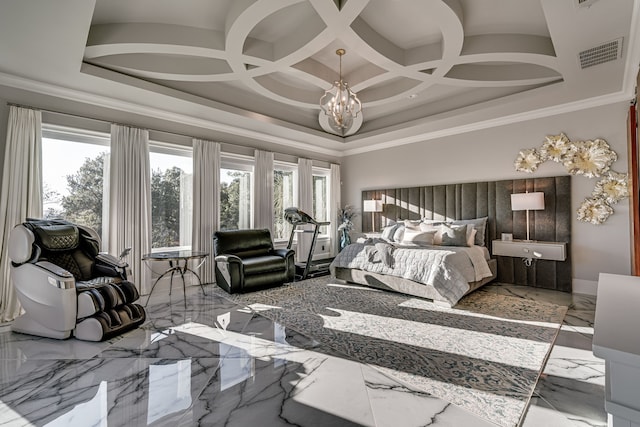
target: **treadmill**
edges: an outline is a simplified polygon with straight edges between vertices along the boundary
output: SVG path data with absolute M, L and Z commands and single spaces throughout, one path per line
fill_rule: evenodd
M 334 258 L 333 257 L 321 259 L 313 260 L 313 256 L 320 226 L 330 225 L 330 222 L 319 222 L 313 219 L 311 216 L 295 207 L 285 208 L 284 219 L 293 226 L 287 248 L 291 249 L 295 233 L 314 233 L 306 262 L 296 262 L 295 266 L 296 268 L 296 280 L 303 280 L 309 278 L 330 274 L 329 267 Z M 298 229 L 298 226 L 311 224 L 314 229 Z

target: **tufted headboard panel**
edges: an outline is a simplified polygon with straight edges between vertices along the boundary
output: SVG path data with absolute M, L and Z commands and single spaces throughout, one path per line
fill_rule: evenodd
M 491 252 L 491 240 L 499 239 L 502 233 L 512 233 L 515 239 L 524 239 L 526 235 L 526 211 L 511 211 L 510 194 L 539 191 L 545 194 L 545 209 L 540 211 L 530 211 L 530 239 L 544 241 L 567 242 L 567 260 L 563 262 L 538 260 L 530 267 L 525 266 L 520 258 L 498 257 L 498 281 L 571 292 L 571 222 L 572 218 L 571 203 L 571 176 L 554 177 L 453 184 L 362 191 L 362 201 L 372 199 L 383 200 L 383 212 L 374 214 L 375 229 L 380 230 L 384 226 L 401 219 L 422 219 L 449 220 L 488 217 L 486 243 Z M 372 231 L 372 215 L 363 211 L 362 218 L 362 231 Z

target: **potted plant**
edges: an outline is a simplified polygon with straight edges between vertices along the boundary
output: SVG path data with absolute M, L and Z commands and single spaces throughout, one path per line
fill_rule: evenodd
M 343 208 L 338 208 L 338 217 L 340 221 L 340 225 L 338 226 L 339 240 L 339 250 L 343 249 L 351 243 L 349 233 L 354 227 L 353 220 L 357 214 L 355 208 L 351 205 L 347 205 Z

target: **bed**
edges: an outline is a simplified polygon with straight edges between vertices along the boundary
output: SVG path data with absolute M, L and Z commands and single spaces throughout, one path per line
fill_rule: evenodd
M 550 260 L 535 260 L 533 264 L 527 265 L 518 257 L 492 257 L 486 261 L 492 275 L 475 280 L 468 276 L 461 285 L 456 277 L 465 272 L 452 273 L 451 280 L 435 281 L 438 275 L 445 277 L 453 267 L 449 265 L 429 268 L 439 268 L 426 283 L 414 280 L 406 272 L 388 271 L 379 266 L 356 265 L 357 261 L 347 259 L 347 254 L 365 256 L 374 260 L 391 248 L 380 245 L 381 253 L 361 246 L 355 246 L 337 256 L 331 267 L 332 274 L 338 279 L 429 299 L 446 306 L 455 305 L 460 294 L 466 295 L 494 279 L 500 282 L 571 292 L 572 273 L 571 256 L 571 222 L 574 214 L 571 205 L 571 176 L 559 176 L 482 182 L 474 182 L 398 188 L 372 189 L 362 190 L 362 209 L 366 200 L 381 200 L 383 205 L 383 212 L 362 216 L 362 230 L 381 230 L 388 243 L 401 246 L 401 239 L 392 232 L 394 226 L 433 226 L 438 222 L 449 222 L 453 225 L 472 224 L 477 231 L 474 237 L 474 246 L 481 247 L 486 259 L 491 253 L 493 240 L 500 239 L 502 233 L 510 233 L 515 238 L 524 238 L 526 231 L 525 211 L 511 211 L 511 194 L 537 191 L 545 193 L 545 210 L 533 212 L 531 216 L 532 239 L 567 242 L 567 259 L 562 262 Z M 442 245 L 432 248 L 426 248 L 428 241 L 413 242 L 415 254 L 427 250 L 457 252 Z M 446 282 L 451 282 L 462 290 L 448 291 Z M 439 256 L 447 262 L 456 256 L 448 254 Z M 371 240 L 368 246 L 377 246 Z
M 478 219 L 463 221 L 441 222 L 403 221 L 385 228 L 381 238 L 362 239 L 345 247 L 332 262 L 330 268 L 331 274 L 338 279 L 433 300 L 436 304 L 447 307 L 452 307 L 464 296 L 496 278 L 497 274 L 497 261 L 490 258 L 490 253 L 485 244 L 485 237 L 487 217 Z

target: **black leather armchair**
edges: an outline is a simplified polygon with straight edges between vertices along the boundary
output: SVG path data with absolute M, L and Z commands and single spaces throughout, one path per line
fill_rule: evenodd
M 242 230 L 215 231 L 213 235 L 213 248 L 215 259 L 215 266 L 216 284 L 229 293 L 241 293 L 294 281 L 295 269 L 294 251 L 290 249 L 274 249 L 269 229 L 249 229 Z

